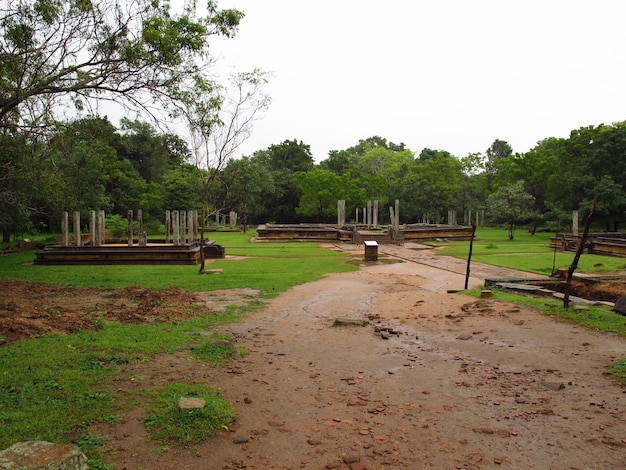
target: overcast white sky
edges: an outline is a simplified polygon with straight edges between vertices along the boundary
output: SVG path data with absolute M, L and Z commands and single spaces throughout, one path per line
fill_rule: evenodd
M 546 137 L 567 137 L 571 129 L 626 120 L 626 0 L 428 0 L 218 0 L 219 8 L 237 8 L 246 12 L 237 38 L 214 42 L 214 53 L 236 71 L 247 71 L 257 67 L 275 74 L 267 90 L 273 103 L 239 153 L 247 154 L 293 138 L 308 144 L 317 163 L 327 158 L 329 150 L 343 150 L 374 134 L 397 143 L 402 142 L 417 154 L 424 148 L 447 150 L 458 157 L 486 150 L 496 138 L 508 141 L 516 152 L 525 152 Z

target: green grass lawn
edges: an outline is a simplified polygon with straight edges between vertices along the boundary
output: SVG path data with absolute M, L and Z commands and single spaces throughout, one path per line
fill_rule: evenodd
M 163 289 L 175 286 L 191 291 L 203 291 L 232 288 L 252 288 L 260 290 L 263 297 L 271 297 L 295 285 L 317 280 L 327 273 L 351 271 L 359 268 L 346 263 L 346 254 L 321 248 L 318 243 L 250 243 L 250 238 L 256 235 L 255 231 L 243 232 L 224 232 L 208 233 L 209 237 L 226 248 L 227 259 L 211 260 L 206 269 L 223 271 L 219 274 L 198 275 L 198 266 L 180 265 L 116 265 L 76 266 L 34 265 L 35 251 L 29 250 L 16 254 L 0 256 L 0 279 L 17 280 L 34 283 L 43 283 L 84 287 L 96 287 L 113 288 L 135 285 L 147 288 Z M 229 259 L 230 255 L 243 258 Z
M 503 228 L 478 227 L 472 250 L 472 261 L 510 268 L 545 275 L 553 274 L 554 269 L 570 267 L 575 254 L 571 252 L 556 252 L 550 248 L 550 238 L 555 233 L 537 233 L 533 235 L 523 229 L 516 230 L 514 240 L 509 240 L 507 230 Z M 579 260 L 577 272 L 599 274 L 618 273 L 626 270 L 626 259 L 622 258 L 588 254 L 583 254 Z M 469 241 L 454 241 L 430 243 L 440 248 L 439 253 L 460 258 L 467 259 L 469 247 Z

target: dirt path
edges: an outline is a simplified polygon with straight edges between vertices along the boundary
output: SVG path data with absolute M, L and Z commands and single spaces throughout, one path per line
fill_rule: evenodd
M 272 301 L 267 308 L 243 322 L 223 329 L 250 353 L 222 370 L 202 367 L 184 357 L 163 357 L 150 364 L 139 364 L 146 383 L 155 385 L 183 377 L 217 384 L 236 409 L 237 421 L 229 432 L 222 432 L 193 451 L 171 449 L 159 453 L 146 439 L 141 408 L 132 412 L 123 424 L 111 431 L 111 459 L 119 469 L 314 469 L 527 468 L 550 469 L 626 469 L 626 393 L 607 376 L 605 366 L 626 354 L 626 341 L 505 304 L 446 293 L 463 287 L 465 263 L 406 248 L 383 248 L 405 262 L 366 265 L 359 272 L 332 275 L 320 281 L 293 288 Z M 482 285 L 484 277 L 522 275 L 474 265 L 470 286 Z M 368 320 L 368 326 L 331 327 L 337 317 Z M 138 372 L 129 368 L 129 377 Z

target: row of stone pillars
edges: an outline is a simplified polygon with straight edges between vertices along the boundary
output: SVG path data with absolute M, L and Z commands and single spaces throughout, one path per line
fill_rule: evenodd
M 105 213 L 103 210 L 95 211 L 91 210 L 89 214 L 89 232 L 87 242 L 92 246 L 100 246 L 105 244 Z M 83 242 L 81 232 L 81 218 L 79 210 L 73 213 L 73 237 L 75 246 L 83 246 Z M 61 218 L 61 234 L 62 232 L 61 242 L 62 246 L 69 246 L 69 215 L 67 211 L 63 211 Z
M 167 210 L 165 215 L 166 237 L 166 243 L 169 244 L 170 242 L 175 246 L 179 246 L 198 242 L 199 233 L 198 212 L 197 210 L 180 211 L 176 210 L 171 211 Z
M 198 240 L 198 210 L 180 211 L 171 211 L 167 210 L 165 215 L 166 235 L 166 244 L 172 242 L 176 246 L 194 243 Z M 89 214 L 89 233 L 84 243 L 81 231 L 81 216 L 79 211 L 73 212 L 73 242 L 75 246 L 82 246 L 86 244 L 97 247 L 106 244 L 105 210 L 95 211 L 91 210 Z M 61 230 L 62 234 L 61 241 L 61 246 L 70 246 L 69 213 L 64 210 L 61 217 Z M 138 237 L 138 246 L 147 246 L 147 235 L 143 221 L 143 213 L 141 209 L 136 214 L 138 227 L 137 231 Z M 129 247 L 134 246 L 134 210 L 127 210 L 127 237 Z
M 366 207 L 362 207 L 362 218 L 360 217 L 361 209 L 357 207 L 355 210 L 355 221 L 358 226 L 360 219 L 367 228 L 372 228 L 376 229 L 378 226 L 378 200 L 374 200 L 372 201 L 368 201 Z M 399 200 L 395 200 L 395 208 L 391 206 L 389 207 L 391 224 L 397 229 L 399 226 Z M 338 200 L 338 227 L 342 227 L 345 226 L 346 220 L 345 200 Z

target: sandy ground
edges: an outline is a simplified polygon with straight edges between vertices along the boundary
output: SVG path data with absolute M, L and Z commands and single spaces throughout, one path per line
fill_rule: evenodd
M 609 469 L 626 468 L 626 393 L 608 374 L 605 366 L 626 355 L 626 341 L 508 304 L 447 292 L 463 288 L 466 263 L 408 247 L 379 247 L 387 262 L 365 264 L 358 272 L 331 275 L 319 281 L 296 287 L 272 300 L 266 309 L 222 330 L 250 353 L 221 368 L 203 366 L 182 355 L 157 357 L 153 362 L 131 365 L 120 379 L 119 388 L 158 386 L 174 380 L 198 381 L 215 384 L 233 405 L 237 418 L 233 426 L 193 449 L 160 448 L 147 440 L 141 407 L 131 411 L 119 426 L 97 429 L 110 437 L 108 458 L 119 469 L 393 469 L 461 469 L 468 468 Z M 482 285 L 486 277 L 523 277 L 524 273 L 473 265 L 470 286 Z M 366 326 L 332 326 L 337 318 L 368 321 Z M 130 381 L 137 373 L 146 378 L 140 383 Z M 344 247 L 361 253 L 362 247 Z

